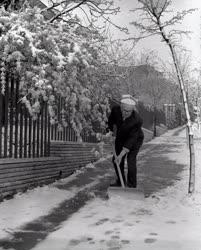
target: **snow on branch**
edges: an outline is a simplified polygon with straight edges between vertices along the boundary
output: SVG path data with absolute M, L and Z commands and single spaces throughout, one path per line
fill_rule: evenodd
M 167 21 L 166 20 L 163 24 L 163 27 L 172 26 L 173 26 L 178 23 L 182 23 L 181 22 L 185 17 L 188 14 L 190 14 L 197 10 L 196 8 L 192 8 L 192 9 L 181 11 L 183 12 L 177 12 L 177 14 Z
M 168 10 L 171 5 L 171 0 L 139 0 L 142 6 L 130 11 L 135 12 L 139 12 L 140 16 L 140 20 L 131 22 L 131 24 L 135 26 L 141 33 L 137 37 L 129 38 L 129 40 L 134 39 L 140 39 L 159 34 L 162 35 L 163 40 L 169 42 L 170 39 L 173 44 L 176 44 L 179 40 L 182 35 L 189 35 L 190 33 L 189 31 L 185 31 L 173 28 L 176 24 L 180 24 L 182 22 L 186 15 L 193 13 L 196 9 L 192 9 L 184 10 L 173 15 L 167 20 L 168 17 L 172 11 Z
M 107 0 L 79 0 L 75 1 L 67 0 L 58 1 L 52 0 L 48 7 L 42 10 L 43 14 L 45 12 L 52 11 L 53 15 L 49 21 L 52 23 L 57 20 L 64 20 L 72 23 L 72 19 L 77 19 L 77 24 L 83 26 L 87 28 L 93 28 L 104 29 L 106 23 L 110 24 L 124 32 L 128 33 L 127 28 L 119 26 L 113 22 L 110 17 L 116 15 L 120 12 L 120 8 L 115 6 L 114 5 L 113 1 Z M 83 24 L 83 17 L 87 18 L 87 23 Z M 99 27 L 98 23 L 102 23 L 103 25 Z
M 53 17 L 50 21 L 51 22 L 55 21 L 55 20 L 61 16 L 70 12 L 74 10 L 80 6 L 87 2 L 87 0 L 82 0 L 82 1 L 74 5 L 73 7 L 67 8 L 62 11 L 61 11 Z M 60 6 L 59 4 L 58 6 Z

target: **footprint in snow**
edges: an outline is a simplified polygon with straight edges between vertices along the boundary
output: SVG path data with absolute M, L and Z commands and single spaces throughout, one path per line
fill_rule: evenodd
M 176 222 L 172 220 L 170 220 L 165 222 L 168 224 L 176 224 Z
M 123 219 L 112 219 L 111 222 L 114 223 L 118 223 L 123 222 Z
M 94 241 L 90 241 L 89 244 L 95 244 L 95 242 Z
M 116 235 L 111 236 L 112 239 L 120 239 L 120 236 Z
M 122 240 L 120 241 L 124 244 L 129 244 L 131 242 L 128 240 Z
M 106 243 L 110 250 L 116 249 L 114 250 L 118 249 L 121 249 L 121 245 L 118 239 L 112 239 L 106 242 Z
M 94 239 L 92 237 L 88 237 L 87 240 L 88 241 L 92 241 Z
M 149 235 L 155 236 L 159 234 L 152 232 L 154 233 L 150 233 Z
M 94 224 L 92 225 L 101 225 L 110 220 L 107 218 L 105 218 L 100 220 Z
M 91 243 L 93 239 L 92 237 L 82 237 L 79 239 L 74 239 L 70 240 L 69 244 L 72 246 L 76 246 L 83 242 L 89 242 L 89 244 L 94 244 L 92 243 Z
M 103 243 L 106 241 L 103 239 L 102 239 L 98 242 Z
M 138 216 L 143 215 L 152 215 L 153 214 L 152 211 L 151 211 L 147 209 L 139 209 L 136 211 L 132 213 L 135 215 L 140 215 Z
M 78 246 L 76 245 L 80 244 L 80 240 L 75 239 L 71 239 L 73 240 L 70 240 L 69 244 L 72 246 Z
M 144 242 L 149 244 L 152 243 L 156 242 L 157 240 L 153 238 L 146 238 L 144 241 Z
M 107 235 L 112 234 L 114 232 L 112 230 L 108 230 L 107 232 L 106 230 L 104 234 Z

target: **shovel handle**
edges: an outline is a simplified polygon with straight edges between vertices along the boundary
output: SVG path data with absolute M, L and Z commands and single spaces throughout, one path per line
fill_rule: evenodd
M 114 156 L 115 158 L 115 162 L 117 169 L 120 181 L 122 188 L 125 188 L 125 184 L 123 180 L 122 174 L 120 168 L 120 167 L 116 160 L 116 156 Z
M 125 188 L 125 184 L 123 179 L 120 167 L 117 161 L 116 162 L 117 157 L 114 144 L 112 142 L 113 153 L 114 157 L 114 161 L 116 165 L 118 173 L 118 174 L 122 188 Z

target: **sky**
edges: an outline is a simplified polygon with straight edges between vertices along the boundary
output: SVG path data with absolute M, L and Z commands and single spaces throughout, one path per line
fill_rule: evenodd
M 201 2 L 197 0 L 172 0 L 172 9 L 175 14 L 178 11 L 186 10 L 192 8 L 199 8 L 194 13 L 186 16 L 180 27 L 183 30 L 187 30 L 192 31 L 191 39 L 182 37 L 181 44 L 186 48 L 192 53 L 192 62 L 191 60 L 192 67 L 198 67 L 200 59 L 201 51 Z M 129 24 L 132 20 L 139 20 L 139 16 L 128 10 L 130 10 L 140 6 L 137 0 L 114 0 L 115 5 L 121 7 L 121 13 L 111 19 L 119 25 L 128 27 L 131 35 L 136 35 L 136 29 Z M 135 47 L 135 51 L 139 53 L 144 50 L 152 51 L 153 50 L 157 51 L 158 56 L 164 60 L 170 60 L 170 56 L 169 51 L 165 44 L 161 42 L 160 38 L 156 36 L 144 39 L 139 42 Z M 112 33 L 115 38 L 122 38 L 123 34 L 116 29 L 112 28 Z

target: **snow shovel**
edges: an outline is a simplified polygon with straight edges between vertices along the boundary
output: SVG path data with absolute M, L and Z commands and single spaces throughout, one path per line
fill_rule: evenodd
M 123 179 L 119 164 L 118 163 L 116 160 L 117 156 L 113 145 L 113 153 L 115 160 L 115 161 L 117 168 L 118 173 L 121 185 L 120 187 L 116 186 L 117 187 L 109 187 L 108 190 L 108 194 L 110 198 L 116 197 L 117 198 L 124 198 L 134 200 L 143 200 L 145 199 L 144 192 L 142 189 L 126 187 Z

